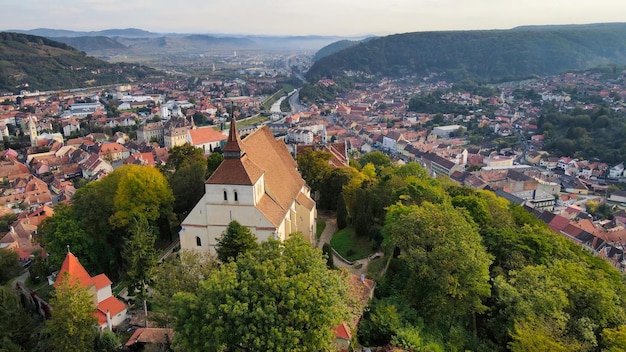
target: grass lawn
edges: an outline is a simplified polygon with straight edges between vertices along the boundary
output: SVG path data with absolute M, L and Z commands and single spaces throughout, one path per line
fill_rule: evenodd
M 326 224 L 324 220 L 317 220 L 316 227 L 317 225 L 317 230 L 316 234 L 318 241 L 320 238 L 320 237 L 326 226 Z
M 367 276 L 371 279 L 372 279 L 376 280 L 380 278 L 382 269 L 384 268 L 388 259 L 387 257 L 382 257 L 384 258 L 377 258 L 369 262 L 367 270 Z
M 240 121 L 237 121 L 237 126 L 240 127 L 251 125 L 252 125 L 266 121 L 269 119 L 267 116 L 259 116 L 257 117 L 256 117 Z
M 370 241 L 366 238 L 359 238 L 356 236 L 353 228 L 347 227 L 335 233 L 332 238 L 330 244 L 342 257 L 350 261 L 361 259 L 366 257 L 372 253 Z

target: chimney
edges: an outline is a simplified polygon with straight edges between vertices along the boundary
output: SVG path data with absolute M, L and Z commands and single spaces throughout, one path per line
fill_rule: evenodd
M 112 327 L 110 314 L 108 309 L 107 308 L 106 315 L 106 321 L 107 329 L 112 332 Z
M 361 277 L 361 282 L 363 282 L 364 284 L 365 276 L 364 274 L 361 274 L 360 279 Z

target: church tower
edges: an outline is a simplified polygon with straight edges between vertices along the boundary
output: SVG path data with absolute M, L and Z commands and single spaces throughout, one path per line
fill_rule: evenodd
M 29 129 L 31 146 L 33 147 L 37 146 L 37 136 L 36 121 L 36 117 L 30 114 L 28 124 Z

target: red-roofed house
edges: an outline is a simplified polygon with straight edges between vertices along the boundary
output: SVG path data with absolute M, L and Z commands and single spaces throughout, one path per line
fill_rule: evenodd
M 334 328 L 335 338 L 334 342 L 335 346 L 338 351 L 346 352 L 349 351 L 350 343 L 352 336 L 349 328 L 345 322 L 340 325 Z
M 221 148 L 227 139 L 227 135 L 210 127 L 200 128 L 192 129 L 187 131 L 187 142 L 194 146 L 198 148 L 202 148 L 205 155 L 212 153 L 215 148 Z
M 111 328 L 120 324 L 126 319 L 127 308 L 125 304 L 112 295 L 111 285 L 112 283 L 108 277 L 104 274 L 100 274 L 92 278 L 78 260 L 79 259 L 70 252 L 68 252 L 59 272 L 54 285 L 55 289 L 65 277 L 69 279 L 72 284 L 77 284 L 81 287 L 86 288 L 93 295 L 95 308 L 94 315 L 98 320 L 98 326 L 102 329 L 107 328 L 111 331 Z

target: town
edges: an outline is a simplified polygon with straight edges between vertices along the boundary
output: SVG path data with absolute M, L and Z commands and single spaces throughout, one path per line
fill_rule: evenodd
M 626 72 L 583 71 L 490 85 L 447 83 L 436 72 L 424 77 L 373 80 L 359 71 L 350 74 L 364 79 L 327 100 L 312 96 L 297 88 L 309 62 L 301 55 L 284 65 L 273 58 L 268 69 L 259 68 L 259 61 L 242 61 L 251 67 L 229 71 L 229 77 L 215 75 L 215 71 L 197 79 L 176 79 L 47 92 L 24 92 L 0 97 L 0 134 L 4 140 L 4 149 L 0 154 L 0 214 L 7 228 L 0 228 L 0 250 L 16 252 L 21 267 L 30 269 L 46 249 L 37 238 L 39 225 L 54 214 L 58 204 L 72 204 L 76 191 L 94 181 L 102 179 L 124 165 L 142 165 L 166 171 L 171 150 L 189 145 L 200 150 L 205 158 L 224 153 L 224 159 L 240 161 L 246 156 L 265 172 L 265 185 L 272 199 L 286 208 L 298 209 L 292 214 L 267 216 L 272 225 L 259 225 L 254 232 L 260 237 L 286 239 L 291 232 L 302 232 L 305 240 L 321 247 L 315 229 L 323 226 L 315 216 L 324 213 L 314 186 L 310 195 L 300 183 L 289 184 L 283 175 L 272 175 L 271 167 L 290 169 L 284 158 L 263 162 L 263 151 L 272 149 L 273 137 L 286 146 L 292 159 L 308 150 L 330 152 L 332 167 L 341 168 L 368 154 L 383 152 L 396 166 L 416 162 L 433 178 L 448 178 L 461 186 L 489 191 L 525 208 L 555 232 L 583 247 L 623 272 L 626 266 L 622 237 L 626 236 L 626 168 L 619 156 L 592 155 L 578 149 L 579 140 L 590 138 L 584 130 L 589 126 L 609 127 L 608 115 L 625 116 Z M 111 281 L 104 273 L 81 273 L 98 292 L 98 325 L 103 329 L 126 324 L 127 304 L 112 296 Z M 198 220 L 203 209 L 189 209 L 176 222 L 181 237 L 164 246 L 168 255 L 178 249 L 205 249 L 229 223 L 221 224 L 217 233 L 204 238 L 197 229 L 212 225 Z M 367 303 L 376 275 L 346 258 L 340 249 L 334 248 L 335 263 L 353 272 L 353 285 Z M 243 182 L 229 188 L 230 176 L 222 169 L 206 181 L 222 203 L 245 196 Z M 567 133 L 569 144 L 563 142 L 555 122 L 546 118 L 550 114 L 572 114 L 584 121 Z M 158 338 L 148 339 L 147 326 L 130 338 L 145 343 L 166 341 L 171 330 L 154 330 Z M 82 266 L 68 247 L 62 266 L 54 269 L 58 276 Z M 349 327 L 343 323 L 335 329 L 337 346 L 342 346 L 353 338 Z M 338 85 L 332 78 L 305 84 L 322 90 Z M 295 189 L 293 199 L 281 198 L 279 187 Z M 365 266 L 383 252 L 366 253 Z M 48 279 L 38 278 L 46 285 L 54 283 L 57 276 L 52 275 Z M 214 203 L 208 196 L 197 202 Z M 260 181 L 250 176 L 253 188 Z

